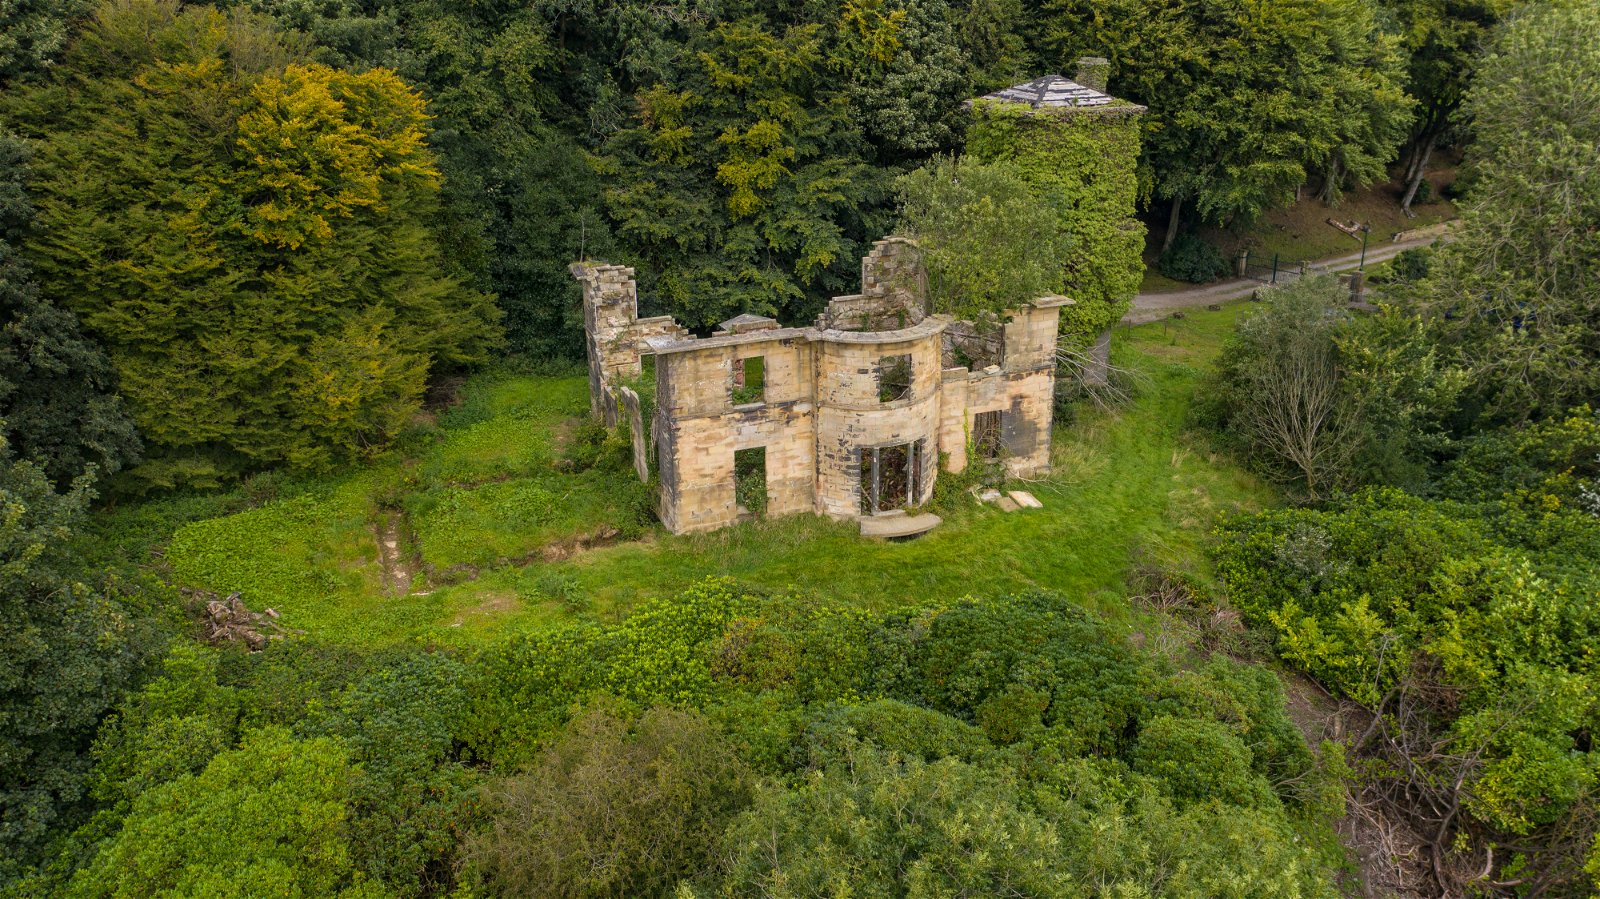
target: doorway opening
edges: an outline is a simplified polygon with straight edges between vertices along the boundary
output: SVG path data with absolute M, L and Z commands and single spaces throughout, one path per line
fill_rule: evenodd
M 920 442 L 876 447 L 863 447 L 860 451 L 860 478 L 861 514 L 874 515 L 887 511 L 906 508 L 914 504 L 921 495 L 920 448 Z
M 974 451 L 978 459 L 986 461 L 995 461 L 1000 458 L 1002 450 L 1002 413 L 999 409 L 993 411 L 976 413 L 972 432 Z

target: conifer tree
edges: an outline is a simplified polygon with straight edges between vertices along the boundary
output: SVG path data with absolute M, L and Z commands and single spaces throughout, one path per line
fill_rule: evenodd
M 257 467 L 281 463 L 318 469 L 380 448 L 416 410 L 429 370 L 480 361 L 498 338 L 493 299 L 443 274 L 440 252 L 427 223 L 437 208 L 439 174 L 425 143 L 427 118 L 421 97 L 386 69 L 355 74 L 304 61 L 303 43 L 277 34 L 265 20 L 162 0 L 117 0 L 102 7 L 48 86 L 22 94 L 15 117 L 38 138 L 38 227 L 28 245 L 46 297 L 67 304 L 106 347 L 147 446 L 147 459 L 132 471 L 138 485 L 213 484 Z
M 612 136 L 602 164 L 614 181 L 605 198 L 619 238 L 636 249 L 643 291 L 687 324 L 708 325 L 742 312 L 803 316 L 830 286 L 845 292 L 845 279 L 854 280 L 862 211 L 880 199 L 886 185 L 876 181 L 862 159 L 863 142 L 841 97 L 826 90 L 820 29 L 800 25 L 777 31 L 758 18 L 720 25 L 696 45 L 695 62 L 671 85 L 657 85 L 638 95 L 638 124 Z

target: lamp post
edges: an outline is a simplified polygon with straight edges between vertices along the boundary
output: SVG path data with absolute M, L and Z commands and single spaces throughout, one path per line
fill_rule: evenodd
M 1361 224 L 1360 228 L 1362 235 L 1362 246 L 1360 258 L 1358 265 L 1358 270 L 1364 271 L 1365 256 L 1367 249 L 1368 239 L 1371 229 L 1370 223 Z

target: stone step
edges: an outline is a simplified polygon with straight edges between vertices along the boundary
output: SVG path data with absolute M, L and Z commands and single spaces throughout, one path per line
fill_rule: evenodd
M 914 515 L 906 514 L 902 509 L 891 512 L 859 519 L 861 536 L 888 539 L 916 536 L 927 532 L 942 523 L 942 518 L 929 512 Z

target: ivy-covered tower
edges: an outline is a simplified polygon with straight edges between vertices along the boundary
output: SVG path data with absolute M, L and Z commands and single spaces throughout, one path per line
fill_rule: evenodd
M 1105 59 L 1093 57 L 1080 60 L 1076 81 L 1052 74 L 969 101 L 974 118 L 967 137 L 966 154 L 986 162 L 1005 160 L 1017 166 L 1037 189 L 1056 198 L 1075 246 L 1066 265 L 1066 292 L 1076 302 L 1062 318 L 1063 337 L 1075 338 L 1080 347 L 1097 339 L 1102 354 L 1108 346 L 1109 328 L 1126 312 L 1141 282 L 1145 227 L 1134 216 L 1138 193 L 1139 117 L 1146 108 L 1105 94 L 1109 66 Z

